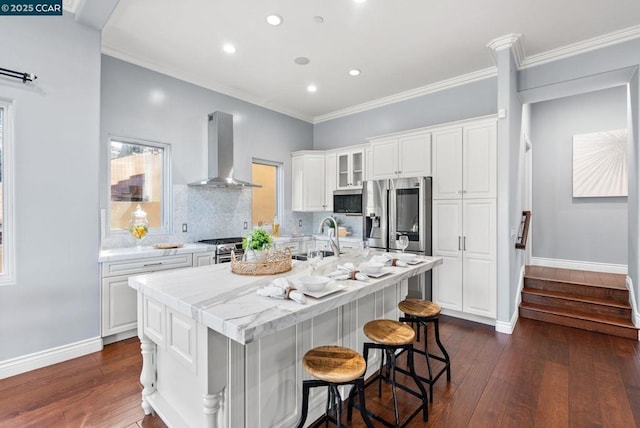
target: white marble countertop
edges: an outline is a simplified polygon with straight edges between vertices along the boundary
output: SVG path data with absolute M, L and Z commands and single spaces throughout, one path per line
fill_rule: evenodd
M 131 247 L 102 250 L 100 252 L 98 262 L 107 262 L 129 260 L 144 258 L 166 256 L 189 253 L 193 253 L 209 251 L 215 251 L 214 247 L 209 245 L 197 243 L 186 243 L 181 248 L 169 249 L 156 249 L 152 246 Z
M 256 295 L 256 290 L 260 287 L 268 284 L 278 277 L 286 277 L 292 280 L 310 273 L 308 265 L 304 262 L 295 261 L 291 271 L 279 275 L 263 276 L 245 276 L 233 274 L 229 263 L 196 268 L 159 272 L 129 278 L 129 285 L 143 295 L 147 296 L 192 319 L 242 344 L 246 344 L 334 309 L 395 284 L 403 280 L 431 269 L 442 262 L 441 257 L 420 257 L 425 262 L 407 267 L 391 267 L 392 273 L 376 279 L 370 278 L 367 282 L 348 280 L 338 282 L 345 285 L 345 289 L 319 299 L 307 297 L 307 303 L 302 305 L 290 300 L 283 300 Z M 350 261 L 357 263 L 357 258 L 343 258 L 327 257 L 317 270 L 320 274 L 334 271 L 337 265 Z

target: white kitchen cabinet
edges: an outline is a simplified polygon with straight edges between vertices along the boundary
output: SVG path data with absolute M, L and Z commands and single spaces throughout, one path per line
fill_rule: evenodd
M 486 198 L 496 198 L 496 151 L 497 141 L 495 119 L 468 123 L 464 125 L 432 131 L 433 179 L 433 199 Z
M 323 211 L 333 212 L 333 193 L 336 189 L 337 171 L 337 154 L 333 152 L 327 152 L 325 155 L 325 197 L 324 202 Z
M 297 211 L 318 212 L 327 210 L 333 206 L 329 207 L 326 200 L 328 194 L 327 191 L 325 172 L 325 153 L 322 151 L 302 151 L 292 153 L 292 210 Z
M 371 171 L 369 176 L 372 180 L 393 178 L 427 176 L 431 176 L 431 136 L 429 132 L 412 133 L 402 134 L 384 138 L 371 140 Z
M 206 251 L 208 252 L 194 253 L 193 256 L 193 267 L 207 266 L 215 264 L 215 251 Z
M 337 164 L 336 189 L 342 189 L 361 188 L 365 177 L 365 149 L 363 148 L 345 150 L 336 152 Z
M 101 268 L 101 331 L 102 337 L 110 337 L 105 343 L 135 336 L 137 323 L 136 291 L 128 286 L 128 278 L 133 275 L 149 273 L 157 271 L 193 266 L 193 257 L 191 253 L 163 256 L 103 262 Z
M 459 199 L 455 200 L 433 200 L 433 255 L 443 257 L 443 264 L 434 270 L 433 277 L 434 282 L 433 293 L 434 301 L 444 308 L 495 319 L 496 315 L 497 284 L 496 271 L 496 199 Z

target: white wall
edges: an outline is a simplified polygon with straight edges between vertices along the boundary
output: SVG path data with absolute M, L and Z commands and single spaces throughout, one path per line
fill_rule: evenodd
M 0 78 L 0 97 L 15 101 L 15 179 L 17 266 L 17 285 L 0 287 L 0 361 L 99 336 L 99 297 L 97 256 L 99 246 L 98 185 L 100 65 L 100 32 L 75 23 L 71 15 L 64 16 L 2 17 L 0 28 L 0 67 L 35 73 L 39 77 L 34 83 L 26 85 L 15 79 Z

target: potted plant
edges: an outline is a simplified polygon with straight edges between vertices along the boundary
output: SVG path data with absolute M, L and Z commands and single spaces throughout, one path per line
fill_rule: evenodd
M 328 226 L 327 232 L 328 236 L 336 236 L 336 235 L 338 231 L 334 229 L 337 223 L 338 227 L 340 227 L 343 223 L 342 219 L 338 217 L 332 216 L 332 217 L 335 221 L 335 223 L 329 220 L 325 220 L 325 225 Z
M 243 249 L 245 250 L 246 260 L 256 260 L 261 261 L 265 258 L 261 250 L 268 248 L 272 245 L 273 241 L 272 237 L 263 229 L 258 227 L 254 229 L 252 233 L 243 238 Z

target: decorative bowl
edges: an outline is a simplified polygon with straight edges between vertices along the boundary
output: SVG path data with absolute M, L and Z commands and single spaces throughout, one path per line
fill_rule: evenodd
M 366 262 L 360 263 L 359 268 L 360 270 L 366 274 L 376 274 L 382 271 L 383 267 L 386 266 L 382 263 L 374 262 L 369 261 L 371 262 Z
M 417 255 L 410 253 L 397 253 L 393 254 L 393 257 L 396 258 L 401 261 L 406 262 L 410 262 L 416 259 Z
M 331 280 L 331 279 L 325 276 L 312 276 L 308 275 L 306 276 L 300 277 L 300 281 L 307 290 L 314 292 L 323 290 Z

